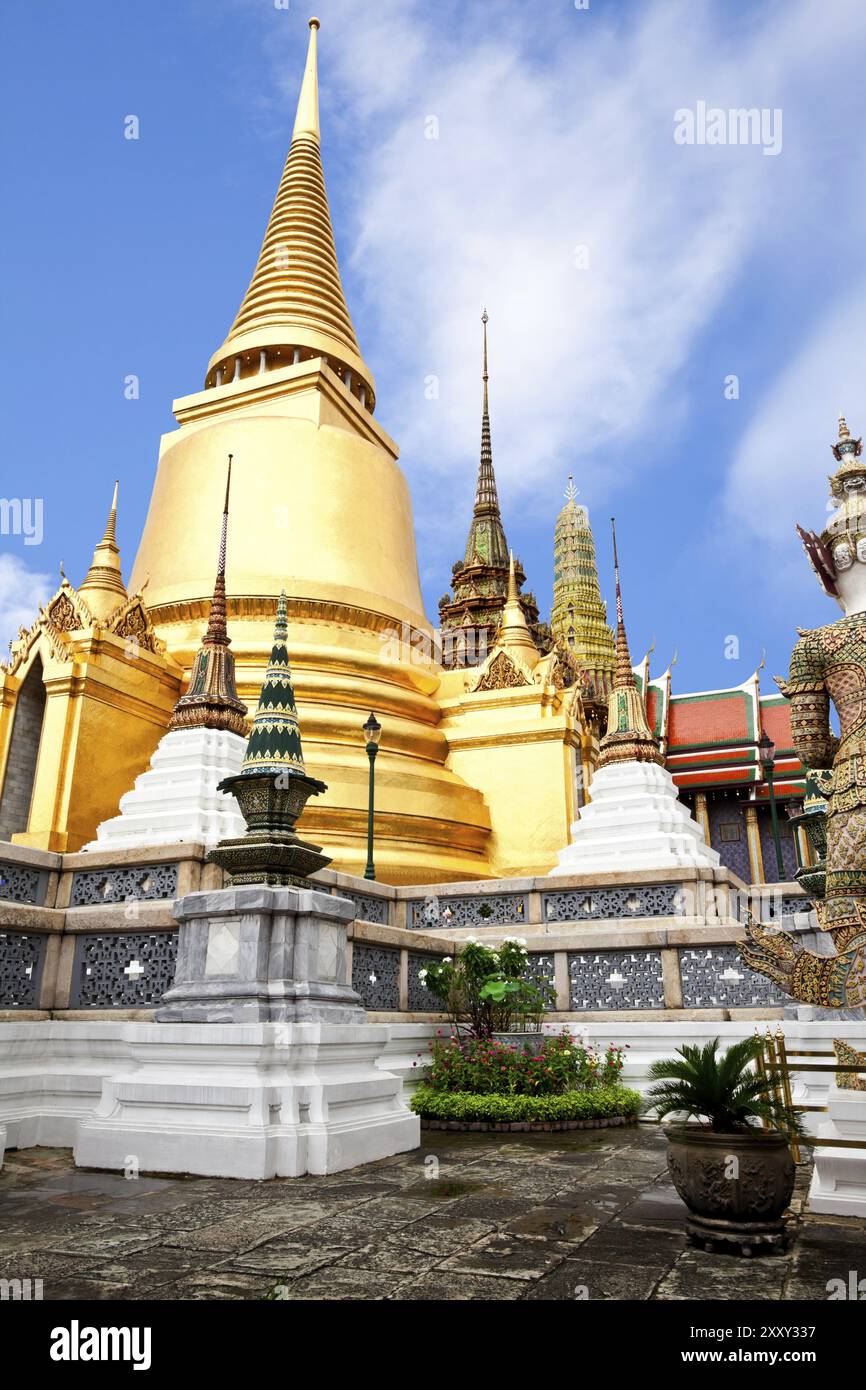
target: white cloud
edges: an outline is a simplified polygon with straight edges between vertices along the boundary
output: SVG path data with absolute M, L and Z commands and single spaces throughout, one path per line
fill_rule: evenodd
M 642 462 L 638 445 L 647 431 L 662 437 L 688 408 L 679 379 L 721 307 L 743 295 L 746 278 L 802 255 L 812 226 L 832 255 L 833 236 L 852 238 L 864 207 L 864 141 L 845 141 L 845 191 L 828 181 L 842 121 L 857 97 L 839 81 L 839 54 L 849 73 L 866 54 L 866 8 L 857 0 L 840 0 L 817 15 L 811 0 L 756 6 L 745 16 L 688 0 L 663 0 L 615 14 L 600 6 L 567 14 L 504 3 L 462 6 L 390 0 L 366 7 L 349 0 L 322 0 L 322 102 L 352 129 L 351 226 L 338 226 L 340 245 L 351 266 L 363 349 L 379 370 L 379 419 L 398 440 L 415 495 L 422 569 L 441 565 L 444 540 L 454 552 L 455 492 L 442 478 L 457 481 L 461 519 L 471 503 L 480 409 L 480 311 L 490 310 L 494 453 L 500 489 L 511 512 L 518 506 L 549 518 L 551 500 L 574 462 L 585 501 L 611 500 Z M 721 107 L 781 107 L 783 151 L 772 159 L 753 147 L 680 147 L 673 142 L 674 111 L 702 100 Z M 269 40 L 285 96 L 297 90 L 296 35 Z M 743 446 L 729 493 L 733 507 L 748 487 L 751 453 Z M 745 352 L 761 352 L 761 324 L 739 329 Z M 438 117 L 439 140 L 425 139 L 425 119 Z M 438 400 L 425 399 L 425 381 L 438 376 Z M 574 266 L 577 246 L 588 248 L 589 269 Z M 341 157 L 325 147 L 326 169 Z M 834 399 L 844 382 L 832 377 Z
M 19 556 L 13 553 L 0 554 L 0 660 L 7 656 L 9 642 L 18 636 L 19 626 L 29 627 L 37 617 L 39 605 L 47 599 L 52 591 L 52 581 L 49 575 L 30 570 Z
M 828 312 L 796 355 L 784 367 L 740 443 L 728 479 L 725 500 L 730 516 L 763 541 L 790 547 L 794 522 L 820 531 L 826 513 L 821 510 L 828 475 L 838 466 L 829 449 L 837 435 L 836 415 L 845 412 L 852 434 L 866 434 L 866 405 L 863 398 L 863 384 L 866 377 L 866 345 L 856 326 L 866 322 L 866 279 Z

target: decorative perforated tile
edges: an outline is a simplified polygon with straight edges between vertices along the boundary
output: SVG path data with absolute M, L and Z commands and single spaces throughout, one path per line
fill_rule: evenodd
M 472 926 L 495 925 L 513 926 L 526 922 L 528 910 L 527 896 L 523 894 L 472 895 L 437 898 L 434 894 L 422 899 L 410 900 L 408 904 L 408 926 L 412 929 L 431 930 Z
M 48 875 L 46 871 L 34 867 L 7 861 L 0 861 L 0 899 L 35 905 L 41 905 L 44 901 Z
M 602 1010 L 660 1009 L 664 1007 L 664 993 L 660 951 L 634 951 L 568 952 L 571 1008 L 575 1010 Z
M 131 900 L 143 901 L 169 899 L 176 897 L 178 878 L 178 864 L 161 864 L 149 866 L 80 870 L 74 874 L 71 897 L 71 907 L 123 902 Z
M 389 904 L 387 899 L 372 895 L 366 895 L 338 888 L 337 895 L 350 900 L 354 903 L 358 920 L 376 924 L 388 924 L 389 918 Z
M 0 936 L 0 1008 L 11 1009 L 17 1008 L 30 1009 L 38 1007 L 40 982 L 48 936 L 44 933 L 2 932 Z
M 157 1006 L 174 979 L 178 939 L 178 931 L 156 931 L 137 933 L 86 933 L 76 937 L 70 1008 L 128 1008 Z
M 681 948 L 678 952 L 682 984 L 683 1006 L 689 1008 L 779 1006 L 789 1001 L 773 982 L 748 968 L 742 961 L 736 946 L 714 946 L 702 948 Z
M 399 1011 L 399 951 L 355 942 L 352 955 L 352 984 L 367 1009 L 381 1011 Z
M 689 909 L 678 884 L 661 884 L 618 888 L 589 888 L 548 892 L 543 894 L 543 912 L 546 921 L 575 921 L 684 915 Z
M 531 980 L 535 979 L 550 986 L 551 994 L 551 1001 L 545 1006 L 547 1011 L 555 1010 L 556 1006 L 555 997 L 555 959 L 552 953 L 533 952 L 529 955 L 526 973 L 526 977 Z
M 409 1011 L 443 1013 L 442 1005 L 418 977 L 418 972 L 426 966 L 441 958 L 414 952 L 410 952 L 408 956 L 408 1003 Z

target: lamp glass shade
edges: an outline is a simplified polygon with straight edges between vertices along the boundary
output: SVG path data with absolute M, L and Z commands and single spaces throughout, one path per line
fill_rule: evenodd
M 762 765 L 766 766 L 772 763 L 774 759 L 775 749 L 775 744 L 765 731 L 758 742 L 759 757 Z
M 378 745 L 381 735 L 382 727 L 376 718 L 372 711 L 363 728 L 366 743 Z

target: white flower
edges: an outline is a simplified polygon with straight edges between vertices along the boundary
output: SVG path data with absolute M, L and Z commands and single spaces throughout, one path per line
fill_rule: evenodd
M 449 956 L 447 956 L 442 958 L 442 962 L 440 963 L 451 963 L 452 958 Z
M 426 980 L 428 972 L 427 969 L 422 969 L 418 971 L 418 979 L 422 981 L 422 982 Z

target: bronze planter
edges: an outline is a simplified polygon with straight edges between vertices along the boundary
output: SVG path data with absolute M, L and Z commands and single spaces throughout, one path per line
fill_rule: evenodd
M 218 790 L 235 795 L 249 832 L 274 831 L 291 831 L 303 811 L 309 797 L 326 790 L 325 784 L 306 775 L 292 774 L 255 773 L 238 775 L 224 779 L 218 786 Z
M 233 884 L 308 885 L 309 876 L 331 863 L 330 857 L 321 853 L 321 847 L 299 839 L 294 827 L 310 796 L 326 790 L 326 784 L 305 775 L 286 773 L 276 774 L 262 772 L 225 778 L 218 786 L 218 790 L 235 795 L 247 826 L 245 836 L 221 841 L 207 856 L 208 861 L 219 864 L 228 873 Z
M 786 1137 L 778 1132 L 759 1129 L 747 1133 L 719 1134 L 693 1126 L 675 1126 L 668 1130 L 668 1167 L 676 1191 L 689 1209 L 687 1231 L 690 1241 L 709 1250 L 719 1247 L 749 1256 L 755 1248 L 785 1250 L 791 1238 L 784 1219 L 794 1189 L 795 1167 Z

